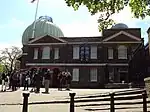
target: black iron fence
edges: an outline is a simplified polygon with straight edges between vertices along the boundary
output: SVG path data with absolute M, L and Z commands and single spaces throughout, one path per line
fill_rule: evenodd
M 83 102 L 83 103 L 86 102 L 94 102 L 109 101 L 109 103 L 101 104 L 104 105 L 110 105 L 110 112 L 115 112 L 115 106 L 118 105 L 129 105 L 133 104 L 131 105 L 142 104 L 143 106 L 143 112 L 148 112 L 147 109 L 147 103 L 150 103 L 150 101 L 147 101 L 147 97 L 146 90 L 142 89 L 143 90 L 139 89 L 136 89 L 138 90 L 131 90 L 115 92 L 106 94 L 94 95 L 85 96 L 75 97 L 76 94 L 74 93 L 69 93 L 70 99 L 70 101 L 66 101 L 50 102 L 46 102 L 49 103 L 66 103 L 70 104 L 70 112 L 75 112 L 75 108 L 77 107 L 86 105 L 87 107 L 87 104 L 80 105 L 76 106 L 75 104 L 77 104 Z M 28 101 L 29 93 L 23 93 L 24 100 L 23 101 L 23 105 L 22 112 L 28 112 L 28 104 L 42 104 L 42 102 L 36 103 L 28 103 Z M 142 101 L 131 102 L 131 100 L 136 100 L 141 99 Z M 115 103 L 115 101 L 125 101 L 127 102 L 123 102 Z M 46 103 L 45 101 L 44 104 Z M 90 105 L 89 103 L 88 105 Z

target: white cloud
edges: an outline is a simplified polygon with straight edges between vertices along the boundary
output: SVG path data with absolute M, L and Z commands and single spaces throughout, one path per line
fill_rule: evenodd
M 100 36 L 101 34 L 98 30 L 98 26 L 97 19 L 98 19 L 100 14 L 96 14 L 95 16 L 89 16 L 89 18 L 85 18 L 87 19 L 83 22 L 81 21 L 73 21 L 72 23 L 68 24 L 66 24 L 60 25 L 60 27 L 63 31 L 66 37 L 67 36 L 72 36 L 70 37 L 79 36 Z M 131 11 L 129 7 L 127 7 L 119 13 L 118 14 L 114 14 L 112 17 L 115 21 L 117 23 L 123 23 L 127 25 L 128 25 L 129 28 L 141 28 L 141 26 L 138 26 L 139 21 L 140 22 L 144 22 L 143 23 L 148 25 L 149 23 L 149 19 L 150 17 L 146 17 L 144 20 L 133 18 L 133 14 L 132 16 Z M 142 34 L 145 38 L 146 34 L 146 31 L 142 32 Z
M 89 37 L 90 36 L 100 36 L 101 34 L 98 30 L 98 26 L 96 18 L 95 20 L 90 20 L 89 18 L 89 20 L 84 22 L 76 21 L 75 21 L 70 24 L 66 24 L 58 26 L 62 29 L 62 30 L 65 36 L 72 37 L 76 37 L 85 36 Z

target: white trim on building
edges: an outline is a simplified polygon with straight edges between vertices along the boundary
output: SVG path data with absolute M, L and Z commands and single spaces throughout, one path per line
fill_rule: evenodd
M 78 45 L 83 44 L 81 45 L 86 44 L 114 44 L 114 43 L 118 44 L 116 43 L 121 44 L 127 44 L 134 43 L 132 44 L 136 43 L 134 44 L 141 43 L 141 41 L 128 41 L 124 42 L 126 41 L 120 42 L 122 41 L 114 42 L 116 41 L 112 41 L 110 42 L 74 42 L 60 43 L 36 43 L 30 44 L 30 43 L 27 45 L 33 46 L 38 45 L 36 46 L 41 46 L 54 45 L 64 45 L 68 44 L 71 45 L 69 44 L 74 45 Z
M 102 41 L 107 41 L 116 37 L 122 34 L 126 35 L 126 36 L 131 38 L 137 41 L 141 41 L 141 39 L 135 36 L 128 33 L 124 31 L 120 31 L 120 32 L 113 35 L 109 37 L 108 37 Z
M 108 64 L 104 63 L 98 63 L 100 64 L 96 63 L 92 63 L 88 64 L 80 63 L 81 64 L 75 63 L 26 63 L 26 66 L 107 66 L 105 65 L 112 66 L 128 66 L 128 64 L 126 63 L 112 63 Z

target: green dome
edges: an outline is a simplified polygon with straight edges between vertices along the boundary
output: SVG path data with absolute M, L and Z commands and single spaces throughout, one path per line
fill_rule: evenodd
M 52 20 L 53 19 L 49 17 L 49 18 L 41 16 L 43 17 L 39 18 L 36 22 L 35 31 L 34 38 L 40 37 L 43 36 L 48 35 L 56 37 L 63 37 L 64 35 L 60 28 L 55 25 Z M 34 23 L 33 23 L 27 27 L 23 34 L 22 39 L 22 43 L 23 45 L 28 43 L 29 39 L 32 38 L 33 27 Z

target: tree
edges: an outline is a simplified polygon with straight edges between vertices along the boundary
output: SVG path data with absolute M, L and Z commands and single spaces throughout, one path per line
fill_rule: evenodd
M 99 19 L 98 20 L 99 26 L 99 31 L 102 31 L 104 29 L 109 28 L 107 27 L 115 23 L 115 21 L 110 17 L 116 13 L 118 13 L 126 7 L 129 6 L 127 7 L 131 8 L 131 13 L 132 13 L 134 18 L 139 18 L 144 19 L 145 17 L 150 15 L 150 0 L 65 0 L 68 6 L 72 7 L 75 9 L 73 10 L 78 10 L 79 6 L 83 5 L 87 7 L 89 12 L 92 14 L 90 15 L 95 15 L 96 13 L 100 13 Z
M 20 49 L 17 47 L 13 46 L 9 48 L 5 48 L 5 49 L 1 51 L 0 61 L 5 67 L 8 73 L 9 71 L 10 73 L 13 72 L 16 67 L 16 63 L 18 60 L 17 59 L 21 54 L 22 53 L 21 49 Z
M 7 71 L 6 70 L 4 65 L 0 64 L 0 73 Z

